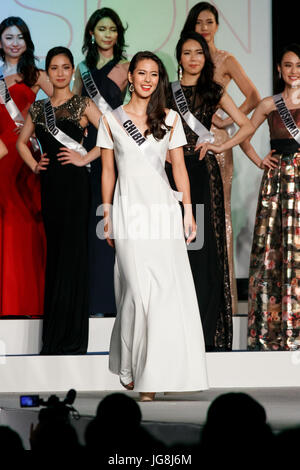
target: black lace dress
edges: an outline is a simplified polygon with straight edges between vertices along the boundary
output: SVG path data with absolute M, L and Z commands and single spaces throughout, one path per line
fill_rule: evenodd
M 88 260 L 87 243 L 90 190 L 89 185 L 89 175 L 86 167 L 78 167 L 72 164 L 62 165 L 56 157 L 63 145 L 51 135 L 46 126 L 43 105 L 45 100 L 41 100 L 34 103 L 30 109 L 30 114 L 35 125 L 35 131 L 43 150 L 50 160 L 47 170 L 41 172 L 41 190 L 42 212 L 46 235 L 47 243 L 43 336 L 43 346 L 41 354 L 86 354 L 88 339 Z M 74 95 L 69 101 L 54 109 L 57 127 L 75 140 L 81 142 L 84 130 L 79 123 L 89 99 Z
M 182 119 L 183 125 L 188 143 L 184 148 L 185 163 L 189 176 L 194 217 L 196 213 L 196 204 L 204 204 L 204 227 L 198 227 L 198 232 L 203 229 L 204 239 L 203 248 L 196 250 L 187 250 L 193 275 L 207 351 L 218 350 L 226 351 L 232 349 L 232 310 L 226 240 L 225 218 L 223 188 L 221 176 L 217 160 L 213 154 L 208 153 L 203 160 L 199 161 L 199 152 L 195 153 L 194 149 L 198 137 Z M 182 86 L 190 110 L 195 116 L 206 128 L 210 129 L 212 116 L 215 110 L 208 109 L 196 92 L 196 86 Z M 166 163 L 166 169 L 171 185 L 175 188 L 171 164 Z M 178 111 L 171 91 L 169 97 L 168 107 Z

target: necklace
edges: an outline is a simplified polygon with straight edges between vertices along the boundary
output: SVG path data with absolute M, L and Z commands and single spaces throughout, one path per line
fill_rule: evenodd
M 18 73 L 17 69 L 18 65 L 18 63 L 14 64 L 10 64 L 9 62 L 5 62 L 3 66 L 3 70 L 4 76 L 8 76 L 13 75 Z

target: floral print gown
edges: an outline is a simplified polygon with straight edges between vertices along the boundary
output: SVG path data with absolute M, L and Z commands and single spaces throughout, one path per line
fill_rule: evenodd
M 276 109 L 269 114 L 268 119 L 272 149 L 276 149 L 274 155 L 278 157 L 278 168 L 264 172 L 262 180 L 258 203 L 250 263 L 249 286 L 248 350 L 284 350 L 291 351 L 300 349 L 300 180 L 299 175 L 300 161 L 299 144 L 294 140 L 286 129 Z M 290 110 L 292 115 L 298 127 L 300 126 L 300 108 Z

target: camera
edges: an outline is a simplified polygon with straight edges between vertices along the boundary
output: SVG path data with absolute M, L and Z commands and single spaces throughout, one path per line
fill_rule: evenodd
M 74 389 L 70 389 L 67 394 L 65 398 L 61 401 L 56 395 L 52 395 L 46 400 L 42 399 L 39 395 L 24 395 L 20 396 L 20 407 L 42 407 L 39 413 L 39 421 L 41 422 L 45 421 L 62 420 L 69 423 L 69 415 L 71 414 L 73 418 L 78 419 L 80 418 L 79 414 L 75 408 L 71 405 L 74 403 L 76 396 L 76 392 Z

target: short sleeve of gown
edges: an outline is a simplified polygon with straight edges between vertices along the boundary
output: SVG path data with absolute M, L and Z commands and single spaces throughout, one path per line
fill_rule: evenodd
M 29 111 L 29 113 L 34 124 L 36 124 L 40 119 L 42 115 L 43 117 L 43 108 L 44 100 L 40 100 L 35 102 L 30 106 Z
M 113 142 L 110 136 L 102 116 L 100 120 L 100 123 L 98 131 L 96 145 L 99 147 L 109 149 L 113 149 L 114 147 Z
M 169 142 L 169 150 L 170 150 L 183 146 L 187 144 L 187 142 L 181 119 L 178 113 L 174 111 L 173 111 L 175 115 L 174 117 L 174 121 L 173 122 L 175 121 L 177 116 L 177 121 L 175 125 L 175 127 L 173 131 L 172 136 Z

